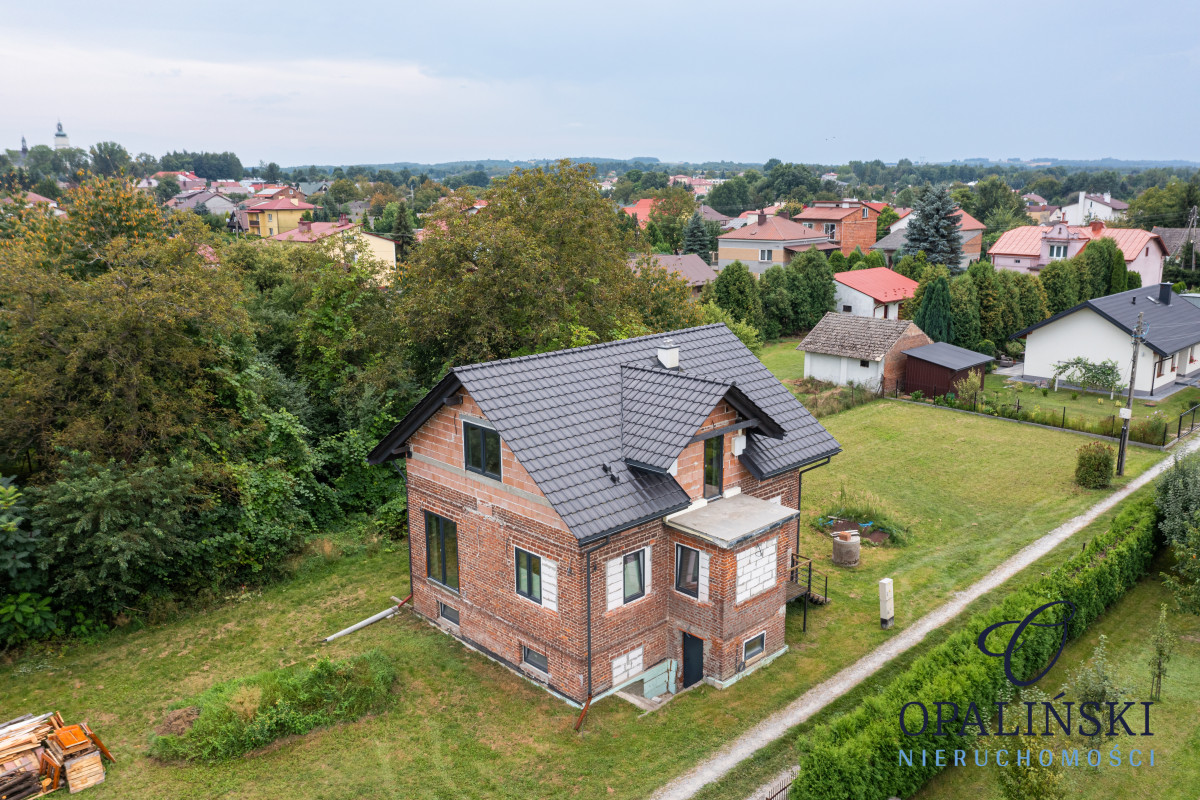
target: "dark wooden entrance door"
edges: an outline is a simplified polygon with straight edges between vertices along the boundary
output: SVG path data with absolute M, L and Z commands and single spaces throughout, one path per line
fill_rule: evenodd
M 682 678 L 682 686 L 686 688 L 700 681 L 703 676 L 703 640 L 686 633 L 682 633 L 682 651 L 683 655 Z

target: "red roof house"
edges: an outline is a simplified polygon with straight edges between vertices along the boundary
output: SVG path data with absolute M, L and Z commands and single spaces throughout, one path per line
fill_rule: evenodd
M 808 227 L 821 230 L 831 242 L 839 244 L 843 255 L 849 255 L 856 247 L 865 254 L 876 241 L 877 237 L 876 221 L 880 213 L 871 205 L 855 200 L 818 201 L 795 216 L 796 221 Z
M 840 313 L 888 319 L 898 319 L 901 304 L 914 296 L 918 283 L 886 267 L 846 271 L 835 273 L 836 307 Z
M 1170 254 L 1159 235 L 1141 229 L 1125 228 L 1109 228 L 1101 221 L 1093 221 L 1089 226 L 1074 226 L 1061 222 L 1046 226 L 1023 226 L 1006 231 L 990 248 L 989 255 L 996 267 L 1037 274 L 1052 261 L 1072 258 L 1084 250 L 1090 241 L 1101 238 L 1111 238 L 1123 253 L 1128 269 L 1141 274 L 1143 287 L 1159 283 L 1162 277 L 1163 261 Z

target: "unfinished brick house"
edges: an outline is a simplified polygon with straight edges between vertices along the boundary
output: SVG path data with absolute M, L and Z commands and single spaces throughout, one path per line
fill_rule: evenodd
M 816 201 L 793 218 L 796 222 L 825 234 L 830 242 L 839 245 L 843 255 L 849 255 L 857 248 L 865 254 L 877 240 L 877 224 L 878 212 L 874 207 L 852 199 L 831 201 Z
M 455 368 L 384 438 L 368 457 L 372 464 L 406 458 L 414 610 L 441 628 L 577 706 L 621 688 L 651 699 L 703 681 L 722 688 L 784 652 L 785 604 L 798 593 L 788 576 L 797 548 L 797 522 L 803 473 L 841 452 L 838 443 L 724 325 L 718 324 L 598 345 Z

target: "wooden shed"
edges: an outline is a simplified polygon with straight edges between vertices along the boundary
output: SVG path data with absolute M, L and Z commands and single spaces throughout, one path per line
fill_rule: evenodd
M 980 374 L 979 389 L 983 388 L 984 366 L 995 359 L 987 355 L 942 342 L 936 342 L 924 346 L 903 351 L 907 357 L 906 364 L 904 391 L 908 393 L 920 390 L 926 397 L 941 396 L 953 391 L 954 383 L 969 375 L 971 369 L 978 369 Z

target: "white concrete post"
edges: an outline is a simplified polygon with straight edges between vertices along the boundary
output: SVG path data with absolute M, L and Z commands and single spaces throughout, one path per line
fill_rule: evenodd
M 881 629 L 887 630 L 894 626 L 894 616 L 893 583 L 891 578 L 885 578 L 880 580 L 879 585 L 880 609 Z

